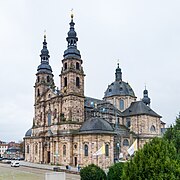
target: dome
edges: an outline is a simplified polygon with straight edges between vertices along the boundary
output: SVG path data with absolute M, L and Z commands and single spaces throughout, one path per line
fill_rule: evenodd
M 28 137 L 32 135 L 32 129 L 30 129 L 25 133 L 25 137 Z
M 74 30 L 70 30 L 68 33 L 68 37 L 76 37 L 77 35 L 77 34 Z
M 123 81 L 116 81 L 114 82 L 110 85 L 108 87 L 106 91 L 105 90 L 105 94 L 104 97 L 107 98 L 105 97 L 118 96 L 131 96 L 135 97 L 134 91 L 133 90 L 129 84 Z
M 148 96 L 148 90 L 145 89 L 143 92 L 144 96 L 142 100 L 146 105 L 150 105 L 151 100 Z
M 79 131 L 82 132 L 94 132 L 105 131 L 109 132 L 108 131 L 112 132 L 114 131 L 111 125 L 105 120 L 98 117 L 93 117 L 83 123 Z
M 144 94 L 148 94 L 148 90 L 145 89 L 143 92 Z
M 41 55 L 48 55 L 49 53 L 48 49 L 47 48 L 43 48 L 41 51 Z
M 147 105 L 149 105 L 151 101 L 149 97 L 145 97 L 141 100 Z
M 68 49 L 64 51 L 64 58 L 74 58 L 72 57 L 80 59 L 81 57 L 80 52 L 77 48 L 73 47 L 69 47 Z
M 52 70 L 51 66 L 47 63 L 42 63 L 38 66 L 37 71 L 40 72 L 47 72 L 48 71 L 50 74 L 52 71 Z M 49 71 L 50 71 L 51 72 L 49 72 Z

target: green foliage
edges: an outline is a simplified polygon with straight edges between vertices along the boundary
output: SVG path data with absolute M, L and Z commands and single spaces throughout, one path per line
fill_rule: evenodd
M 179 156 L 178 158 L 180 159 L 180 118 L 176 118 L 176 120 L 175 125 L 171 125 L 170 128 L 168 128 L 164 135 L 164 139 L 168 140 L 169 142 L 173 142 L 176 148 L 177 152 Z
M 114 165 L 109 168 L 109 171 L 107 175 L 107 179 L 110 180 L 121 180 L 122 173 L 123 171 L 124 163 L 120 162 L 119 163 L 115 163 Z
M 135 157 L 125 164 L 123 171 L 122 179 L 127 180 L 175 180 L 180 179 L 180 165 L 178 161 L 177 160 L 177 153 L 173 143 L 169 143 L 169 142 L 161 138 L 154 138 L 153 140 L 146 144 L 145 144 L 143 148 L 136 152 Z
M 80 172 L 81 180 L 106 180 L 107 178 L 105 172 L 99 167 L 93 164 L 89 165 L 80 170 Z

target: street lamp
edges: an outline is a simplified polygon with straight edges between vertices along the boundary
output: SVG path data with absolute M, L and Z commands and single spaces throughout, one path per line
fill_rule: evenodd
M 117 155 L 116 153 L 117 162 L 119 160 L 119 156 L 120 146 L 119 140 L 116 145 L 117 149 Z

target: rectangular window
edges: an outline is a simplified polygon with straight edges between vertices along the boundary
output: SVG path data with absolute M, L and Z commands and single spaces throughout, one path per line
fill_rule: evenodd
M 119 103 L 120 110 L 124 110 L 124 100 L 120 99 L 120 103 L 119 101 L 120 105 Z
M 126 118 L 126 125 L 129 129 L 131 125 L 131 120 L 128 116 L 128 118 Z
M 109 156 L 109 145 L 107 143 L 105 146 L 105 156 Z

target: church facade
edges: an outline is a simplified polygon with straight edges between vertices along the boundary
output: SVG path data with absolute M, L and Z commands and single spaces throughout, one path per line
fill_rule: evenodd
M 53 77 L 52 69 L 49 62 L 50 56 L 47 46 L 46 35 L 44 37 L 43 48 L 40 55 L 41 61 L 37 69 L 35 85 L 34 86 L 34 97 L 35 95 L 33 125 L 26 133 L 24 138 L 25 144 L 25 160 L 30 162 L 51 164 L 70 165 L 75 166 L 79 164 L 83 166 L 93 163 L 103 168 L 107 168 L 120 158 L 126 159 L 128 156 L 127 150 L 136 139 L 138 140 L 138 148 L 140 148 L 148 141 L 154 137 L 161 135 L 161 129 L 166 124 L 161 121 L 161 116 L 159 115 L 150 108 L 150 99 L 148 96 L 148 91 L 144 89 L 144 98 L 140 101 L 136 101 L 136 97 L 134 92 L 130 85 L 122 80 L 122 74 L 119 63 L 115 72 L 115 81 L 109 85 L 102 100 L 84 96 L 84 74 L 80 52 L 77 48 L 77 44 L 78 38 L 74 26 L 73 16 L 72 14 L 68 36 L 66 39 L 68 44 L 67 48 L 64 52 L 60 77 L 60 89 L 56 88 Z M 101 155 L 97 155 L 98 149 L 102 150 Z

